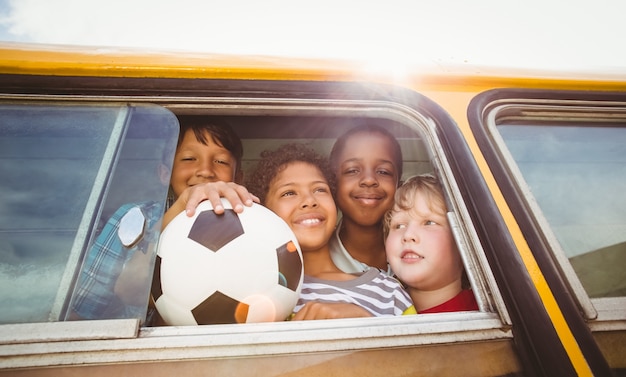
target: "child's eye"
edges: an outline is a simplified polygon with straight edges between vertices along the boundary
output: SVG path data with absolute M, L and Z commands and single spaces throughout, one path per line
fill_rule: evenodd
M 324 187 L 319 187 L 314 190 L 314 192 L 319 192 L 324 193 L 329 192 L 328 188 Z
M 358 172 L 360 171 L 356 168 L 347 168 L 349 169 L 345 169 L 343 172 L 344 175 L 352 175 L 360 173 Z
M 402 229 L 406 227 L 406 224 L 402 223 L 393 223 L 390 225 L 390 229 L 395 230 L 397 230 Z
M 193 157 L 183 157 L 182 156 L 181 161 L 193 161 L 196 159 Z
M 281 197 L 286 197 L 295 195 L 295 192 L 293 191 L 285 191 L 287 192 L 283 192 L 280 196 Z
M 378 170 L 377 173 L 381 175 L 392 176 L 393 174 L 393 172 L 386 170 Z
M 225 160 L 215 160 L 215 163 L 227 166 L 230 166 L 230 162 Z
M 426 220 L 425 223 L 425 225 L 437 225 L 438 223 L 434 221 L 430 220 Z

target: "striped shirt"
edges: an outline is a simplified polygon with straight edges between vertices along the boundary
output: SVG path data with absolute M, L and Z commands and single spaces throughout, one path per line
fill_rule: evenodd
M 338 303 L 352 303 L 364 308 L 374 316 L 391 316 L 402 315 L 413 307 L 410 297 L 395 278 L 389 276 L 374 268 L 370 269 L 354 279 L 345 281 L 336 281 L 319 279 L 305 275 L 300 296 L 293 313 L 298 312 L 307 302 Z

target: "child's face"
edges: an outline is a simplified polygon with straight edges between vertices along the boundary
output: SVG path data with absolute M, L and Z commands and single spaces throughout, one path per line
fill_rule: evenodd
M 462 275 L 462 263 L 444 211 L 438 209 L 435 213 L 429 206 L 424 195 L 417 193 L 415 197 L 415 207 L 408 211 L 394 211 L 390 221 L 389 232 L 385 244 L 388 261 L 392 269 L 399 279 L 410 287 L 419 290 L 432 290 L 444 287 L 460 279 Z
M 228 150 L 216 144 L 210 134 L 205 135 L 207 143 L 206 145 L 197 140 L 192 130 L 187 130 L 185 133 L 181 143 L 176 151 L 171 175 L 170 184 L 176 196 L 178 196 L 187 188 L 202 183 L 220 181 L 230 182 L 234 180 L 236 165 L 236 160 Z
M 398 170 L 393 161 L 392 144 L 386 137 L 378 133 L 357 133 L 350 137 L 338 159 L 338 167 L 336 172 L 338 181 L 337 204 L 345 218 L 364 226 L 375 225 L 381 221 L 386 211 L 392 207 L 398 179 Z
M 328 183 L 319 169 L 314 165 L 303 162 L 291 162 L 270 182 L 265 205 L 281 217 L 288 224 L 295 234 L 303 252 L 310 250 L 317 250 L 326 246 L 334 230 L 337 216 L 334 201 Z

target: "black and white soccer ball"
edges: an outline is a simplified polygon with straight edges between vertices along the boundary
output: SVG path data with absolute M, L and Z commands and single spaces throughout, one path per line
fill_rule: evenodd
M 303 266 L 301 249 L 294 234 L 286 223 L 270 210 L 256 203 L 239 214 L 234 212 L 229 202 L 223 199 L 225 214 L 216 215 L 209 201 L 201 202 L 192 218 L 181 212 L 164 230 L 159 241 L 152 294 L 158 312 L 168 325 L 190 325 L 264 322 L 285 320 L 291 313 L 298 300 L 303 280 Z

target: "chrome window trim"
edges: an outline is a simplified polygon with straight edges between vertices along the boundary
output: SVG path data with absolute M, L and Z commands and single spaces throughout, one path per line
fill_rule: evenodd
M 433 314 L 387 318 L 359 318 L 335 320 L 181 327 L 140 328 L 136 338 L 132 337 L 131 323 L 108 320 L 97 321 L 102 330 L 92 339 L 80 337 L 85 325 L 78 322 L 52 323 L 43 324 L 39 331 L 46 332 L 46 327 L 62 326 L 68 334 L 66 339 L 54 342 L 34 336 L 17 343 L 6 335 L 12 328 L 0 324 L 0 368 L 11 368 L 74 364 L 78 358 L 81 363 L 90 363 L 235 357 L 300 353 L 357 350 L 478 341 L 512 341 L 511 321 L 457 184 L 452 178 L 452 171 L 437 136 L 435 120 L 407 106 L 388 101 L 338 100 L 220 98 L 204 97 L 77 96 L 37 95 L 0 95 L 0 99 L 59 101 L 151 103 L 162 106 L 176 114 L 229 115 L 333 116 L 382 118 L 399 122 L 419 134 L 427 146 L 434 170 L 441 178 L 449 203 L 454 231 L 480 307 L 483 311 Z M 3 338 L 9 342 L 2 344 Z
M 613 101 L 598 101 L 530 99 L 515 98 L 494 101 L 484 111 L 485 124 L 490 135 L 498 147 L 497 152 L 505 164 L 509 174 L 520 191 L 525 204 L 531 211 L 546 242 L 552 251 L 551 255 L 565 278 L 564 280 L 569 287 L 585 318 L 592 321 L 590 327 L 594 331 L 604 328 L 598 321 L 621 321 L 612 323 L 610 327 L 626 328 L 626 313 L 623 309 L 626 305 L 626 298 L 590 298 L 573 268 L 563 249 L 530 189 L 508 148 L 497 128 L 497 124 L 507 120 L 544 121 L 598 122 L 609 124 L 626 124 L 626 103 Z
M 0 337 L 0 348 L 6 345 L 19 344 L 25 344 L 47 342 L 55 342 L 85 340 L 102 339 L 136 338 L 139 331 L 139 320 L 135 319 L 117 319 L 113 320 L 92 320 L 37 323 L 5 324 L 1 326 Z
M 51 342 L 46 339 L 0 345 L 0 369 L 82 364 L 121 363 L 132 362 L 202 360 L 212 359 L 321 353 L 336 351 L 349 352 L 364 350 L 413 346 L 425 346 L 461 342 L 492 341 L 511 341 L 513 336 L 511 328 L 502 328 L 502 324 L 496 313 L 459 312 L 388 318 L 358 318 L 333 320 L 202 326 L 192 327 L 161 327 L 140 329 L 138 338 L 107 339 L 95 336 L 91 339 L 68 340 Z M 68 323 L 44 323 L 39 329 L 62 327 Z M 125 320 L 126 336 L 132 333 L 132 320 Z M 112 320 L 103 325 L 120 326 L 120 320 Z

